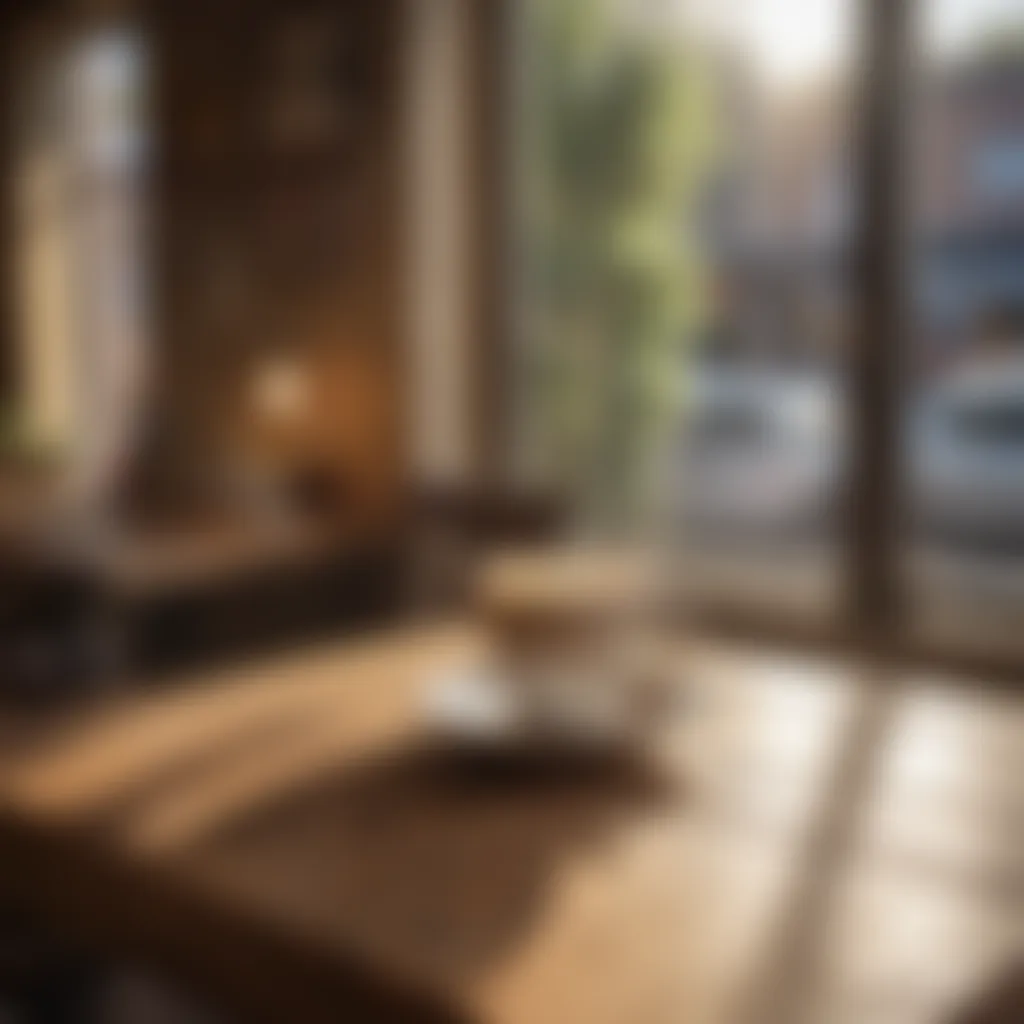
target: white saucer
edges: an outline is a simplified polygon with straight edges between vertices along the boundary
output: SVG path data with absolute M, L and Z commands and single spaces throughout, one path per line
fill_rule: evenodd
M 540 707 L 517 682 L 502 675 L 499 667 L 485 664 L 456 666 L 433 680 L 426 690 L 425 710 L 428 723 L 436 732 L 457 743 L 476 747 L 502 749 L 563 747 L 570 750 L 620 748 L 638 740 L 637 723 L 607 707 L 602 709 L 596 697 L 560 703 L 550 699 Z
M 512 687 L 505 684 L 493 669 L 482 665 L 464 665 L 449 670 L 431 682 L 426 691 L 426 713 L 428 721 L 435 729 L 458 740 L 488 744 L 502 744 L 522 738 L 527 729 L 526 717 L 520 701 L 514 699 Z

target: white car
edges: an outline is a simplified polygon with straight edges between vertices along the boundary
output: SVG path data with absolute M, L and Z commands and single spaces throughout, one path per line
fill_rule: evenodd
M 834 526 L 840 446 L 834 390 L 830 381 L 820 375 L 731 370 L 699 373 L 695 380 L 683 431 L 680 490 L 683 524 L 691 536 L 731 540 L 802 541 L 819 537 Z
M 970 548 L 1024 548 L 1024 360 L 1011 360 L 959 372 L 923 397 L 914 415 L 910 449 L 911 510 L 926 540 L 946 546 Z

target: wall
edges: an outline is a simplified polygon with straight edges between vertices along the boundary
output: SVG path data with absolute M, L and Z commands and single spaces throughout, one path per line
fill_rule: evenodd
M 312 474 L 331 479 L 347 516 L 363 525 L 387 524 L 399 513 L 404 480 L 401 315 L 400 79 L 401 4 L 361 0 L 338 3 L 235 0 L 161 0 L 153 25 L 157 52 L 159 148 L 158 212 L 159 344 L 159 409 L 149 459 L 166 490 L 202 496 L 234 473 Z

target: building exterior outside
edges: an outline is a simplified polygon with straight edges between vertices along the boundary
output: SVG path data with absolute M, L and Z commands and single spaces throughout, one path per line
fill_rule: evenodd
M 856 212 L 850 144 L 856 120 L 847 89 L 822 87 L 784 101 L 764 95 L 732 67 L 724 122 L 729 137 L 705 227 L 715 289 L 708 352 L 787 365 L 834 366 L 850 339 L 850 256 Z M 910 369 L 923 380 L 963 361 L 1024 344 L 1024 52 L 976 56 L 922 78 L 911 128 L 909 175 L 913 221 L 910 269 L 914 320 Z

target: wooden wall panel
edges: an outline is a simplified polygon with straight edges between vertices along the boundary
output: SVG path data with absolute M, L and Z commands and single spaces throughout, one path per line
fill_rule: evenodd
M 161 384 L 159 431 L 150 460 L 177 490 L 202 492 L 205 481 L 242 460 L 260 460 L 335 475 L 358 517 L 377 522 L 397 511 L 403 481 L 400 311 L 401 256 L 399 182 L 401 3 L 369 0 L 287 2 L 280 0 L 158 0 L 154 11 L 159 133 L 158 224 L 160 303 L 159 377 Z M 288 424 L 262 421 L 252 401 L 252 382 L 260 367 L 277 362 L 299 369 L 307 383 L 307 407 Z

